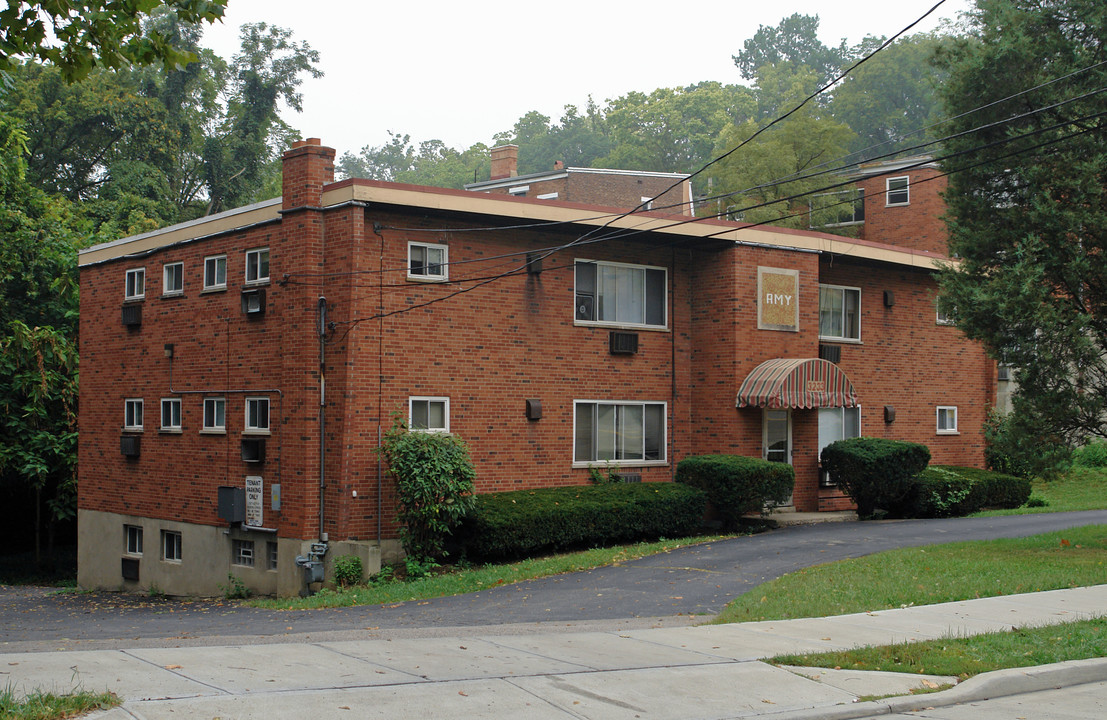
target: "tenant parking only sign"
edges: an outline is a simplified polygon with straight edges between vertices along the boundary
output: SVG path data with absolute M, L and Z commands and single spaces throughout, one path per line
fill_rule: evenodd
M 250 527 L 263 527 L 263 507 L 262 503 L 263 491 L 263 479 L 259 476 L 246 476 L 245 480 L 246 502 L 246 520 L 245 524 Z
M 789 331 L 798 332 L 798 288 L 799 270 L 762 267 L 757 268 L 758 314 L 758 328 L 768 330 Z

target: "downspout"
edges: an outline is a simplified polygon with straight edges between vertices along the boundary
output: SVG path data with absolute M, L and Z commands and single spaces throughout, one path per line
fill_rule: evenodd
M 325 409 L 326 404 L 325 389 L 325 343 L 327 327 L 327 302 L 324 296 L 319 296 L 318 303 L 319 367 L 319 530 L 319 542 L 328 543 L 328 534 L 324 531 L 325 511 Z

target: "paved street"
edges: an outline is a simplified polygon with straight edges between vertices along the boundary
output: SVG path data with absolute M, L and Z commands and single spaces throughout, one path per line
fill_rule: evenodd
M 445 629 L 507 625 L 532 633 L 539 622 L 564 628 L 617 629 L 691 624 L 718 612 L 729 600 L 764 582 L 800 568 L 892 548 L 956 541 L 1025 536 L 1082 525 L 1107 523 L 1107 510 L 988 518 L 832 523 L 793 527 L 686 548 L 613 566 L 521 583 L 460 596 L 390 605 L 309 611 L 266 611 L 218 601 L 182 601 L 105 593 L 59 595 L 36 588 L 0 588 L 0 650 L 106 647 L 121 643 L 137 646 L 211 642 L 222 643 L 229 637 L 240 643 L 274 642 L 307 636 L 316 638 L 357 633 L 359 637 L 376 637 L 393 630 L 407 637 L 441 634 Z

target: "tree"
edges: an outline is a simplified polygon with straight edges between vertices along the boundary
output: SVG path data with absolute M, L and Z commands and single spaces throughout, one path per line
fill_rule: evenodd
M 606 109 L 606 122 L 613 146 L 611 152 L 597 162 L 607 167 L 664 172 L 693 172 L 709 161 L 721 132 L 730 125 L 743 122 L 752 116 L 754 109 L 753 94 L 748 88 L 714 82 L 705 82 L 683 88 L 660 88 L 649 94 L 633 92 L 609 102 Z
M 278 111 L 281 102 L 299 113 L 302 109 L 302 97 L 298 89 L 304 72 L 318 79 L 323 73 L 316 67 L 320 55 L 306 43 L 292 41 L 292 31 L 263 23 L 245 24 L 241 30 L 242 51 L 235 55 L 227 71 L 226 115 L 215 132 L 206 139 L 202 151 L 209 202 L 208 212 L 218 212 L 263 199 L 257 191 L 280 176 L 279 153 L 286 146 L 291 130 L 281 122 Z
M 857 135 L 854 152 L 874 148 L 867 155 L 883 154 L 923 143 L 932 138 L 933 134 L 917 132 L 937 121 L 943 116 L 938 91 L 945 79 L 945 74 L 930 62 L 941 47 L 952 40 L 951 36 L 933 33 L 913 35 L 899 39 L 852 71 L 834 90 L 830 108 L 836 119 L 850 126 Z M 883 38 L 876 38 L 877 44 L 883 42 Z
M 76 511 L 75 479 L 76 449 L 77 355 L 76 351 L 77 301 L 76 251 L 86 240 L 85 225 L 65 199 L 49 196 L 28 184 L 25 175 L 26 136 L 16 121 L 0 112 L 0 248 L 0 486 L 8 508 L 18 507 L 25 498 L 33 509 L 36 552 L 40 550 L 40 536 L 44 526 L 51 538 L 55 522 L 72 517 Z
M 804 66 L 815 71 L 820 86 L 836 76 L 852 54 L 843 38 L 838 47 L 832 49 L 818 40 L 819 16 L 802 15 L 797 13 L 783 19 L 776 27 L 760 26 L 754 36 L 744 41 L 743 50 L 731 57 L 744 78 L 748 80 L 755 78 L 759 69 L 769 65 L 795 71 Z
M 946 153 L 964 151 L 968 154 L 945 163 L 951 174 L 947 195 L 951 253 L 961 261 L 941 272 L 941 305 L 956 316 L 958 327 L 969 337 L 982 342 L 993 356 L 1015 366 L 1019 383 L 1014 410 L 1033 430 L 1023 434 L 1028 445 L 1041 441 L 1067 443 L 1107 434 L 1104 423 L 1107 413 L 1107 127 L 1101 90 L 1107 83 L 1107 61 L 1107 6 L 1099 0 L 979 0 L 970 18 L 972 34 L 958 40 L 939 57 L 950 76 L 942 91 L 950 132 L 983 128 L 946 142 Z
M 193 58 L 187 51 L 183 51 L 160 32 L 142 32 L 142 22 L 163 3 L 174 10 L 182 21 L 191 23 L 212 22 L 221 19 L 228 0 L 99 0 L 72 1 L 68 0 L 41 0 L 37 2 L 9 2 L 7 8 L 0 12 L 0 77 L 10 71 L 21 58 L 45 62 L 57 66 L 68 83 L 81 79 L 96 67 L 118 69 L 132 64 L 143 65 L 161 62 L 170 67 L 184 64 Z
M 848 127 L 823 114 L 815 104 L 808 104 L 781 123 L 765 131 L 756 139 L 709 168 L 707 172 L 711 196 L 717 198 L 717 203 L 703 206 L 708 213 L 728 213 L 747 222 L 765 222 L 787 227 L 804 228 L 822 223 L 804 211 L 808 203 L 806 196 L 828 183 L 825 177 L 796 180 L 787 179 L 815 171 L 823 164 L 836 161 L 843 156 L 854 135 Z M 721 156 L 751 138 L 762 125 L 752 120 L 727 127 L 719 136 L 714 155 Z M 814 75 L 809 69 L 790 76 L 793 85 L 781 97 L 781 103 L 793 108 L 805 95 Z M 773 72 L 771 68 L 762 68 L 762 76 Z

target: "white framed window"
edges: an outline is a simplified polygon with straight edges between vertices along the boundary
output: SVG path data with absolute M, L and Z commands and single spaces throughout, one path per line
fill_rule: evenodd
M 141 526 L 129 525 L 124 525 L 124 531 L 125 553 L 129 555 L 143 555 L 143 529 Z
M 525 197 L 530 189 L 530 185 L 524 186 L 518 186 L 509 188 L 508 192 L 510 196 L 521 197 Z
M 246 251 L 246 260 L 245 279 L 246 283 L 264 283 L 268 282 L 270 278 L 269 263 L 269 248 L 261 248 Z
M 955 321 L 952 315 L 937 309 L 936 314 L 936 325 L 944 325 L 951 326 L 955 325 Z
M 205 398 L 203 404 L 203 430 L 211 432 L 221 432 L 225 431 L 225 407 L 226 403 L 224 398 Z
M 254 549 L 254 541 L 250 540 L 233 539 L 232 542 L 232 564 L 235 565 L 249 567 L 254 567 L 255 562 Z
M 414 431 L 433 432 L 449 432 L 449 397 L 409 397 L 409 429 Z
M 886 206 L 908 205 L 910 201 L 909 176 L 901 176 L 899 177 L 890 177 L 886 179 Z
M 133 398 L 129 398 L 125 400 L 124 421 L 124 430 L 130 430 L 139 431 L 143 429 L 143 399 Z
M 448 246 L 440 244 L 433 244 L 414 242 L 408 242 L 408 279 L 427 281 L 441 281 L 448 279 Z
M 627 464 L 644 464 L 665 461 L 666 402 L 646 402 L 574 400 L 574 439 L 573 462 L 577 464 L 611 461 Z
M 182 406 L 181 399 L 177 398 L 163 398 L 161 401 L 161 422 L 160 429 L 163 431 L 180 432 L 182 428 Z
M 126 271 L 125 276 L 125 300 L 135 300 L 144 299 L 145 293 L 145 268 L 134 268 Z
M 936 410 L 936 434 L 958 434 L 957 415 L 957 406 L 938 406 Z
M 537 195 L 537 199 L 544 200 L 555 200 L 559 198 L 559 192 L 551 192 Z
M 183 295 L 183 262 L 176 262 L 163 265 L 163 285 L 162 292 L 163 296 Z
M 161 530 L 162 559 L 171 562 L 180 562 L 182 559 L 182 537 L 180 532 Z
M 226 274 L 226 264 L 227 260 L 226 255 L 207 256 L 204 261 L 204 279 L 203 290 L 217 290 L 226 289 L 227 285 Z
M 251 432 L 268 433 L 270 428 L 270 421 L 269 416 L 270 406 L 269 397 L 247 397 L 245 400 L 245 428 L 247 432 Z
M 833 285 L 819 285 L 819 335 L 821 339 L 860 341 L 860 289 Z
M 575 319 L 576 323 L 665 328 L 667 324 L 667 272 L 665 268 L 618 263 L 583 260 L 575 260 Z

